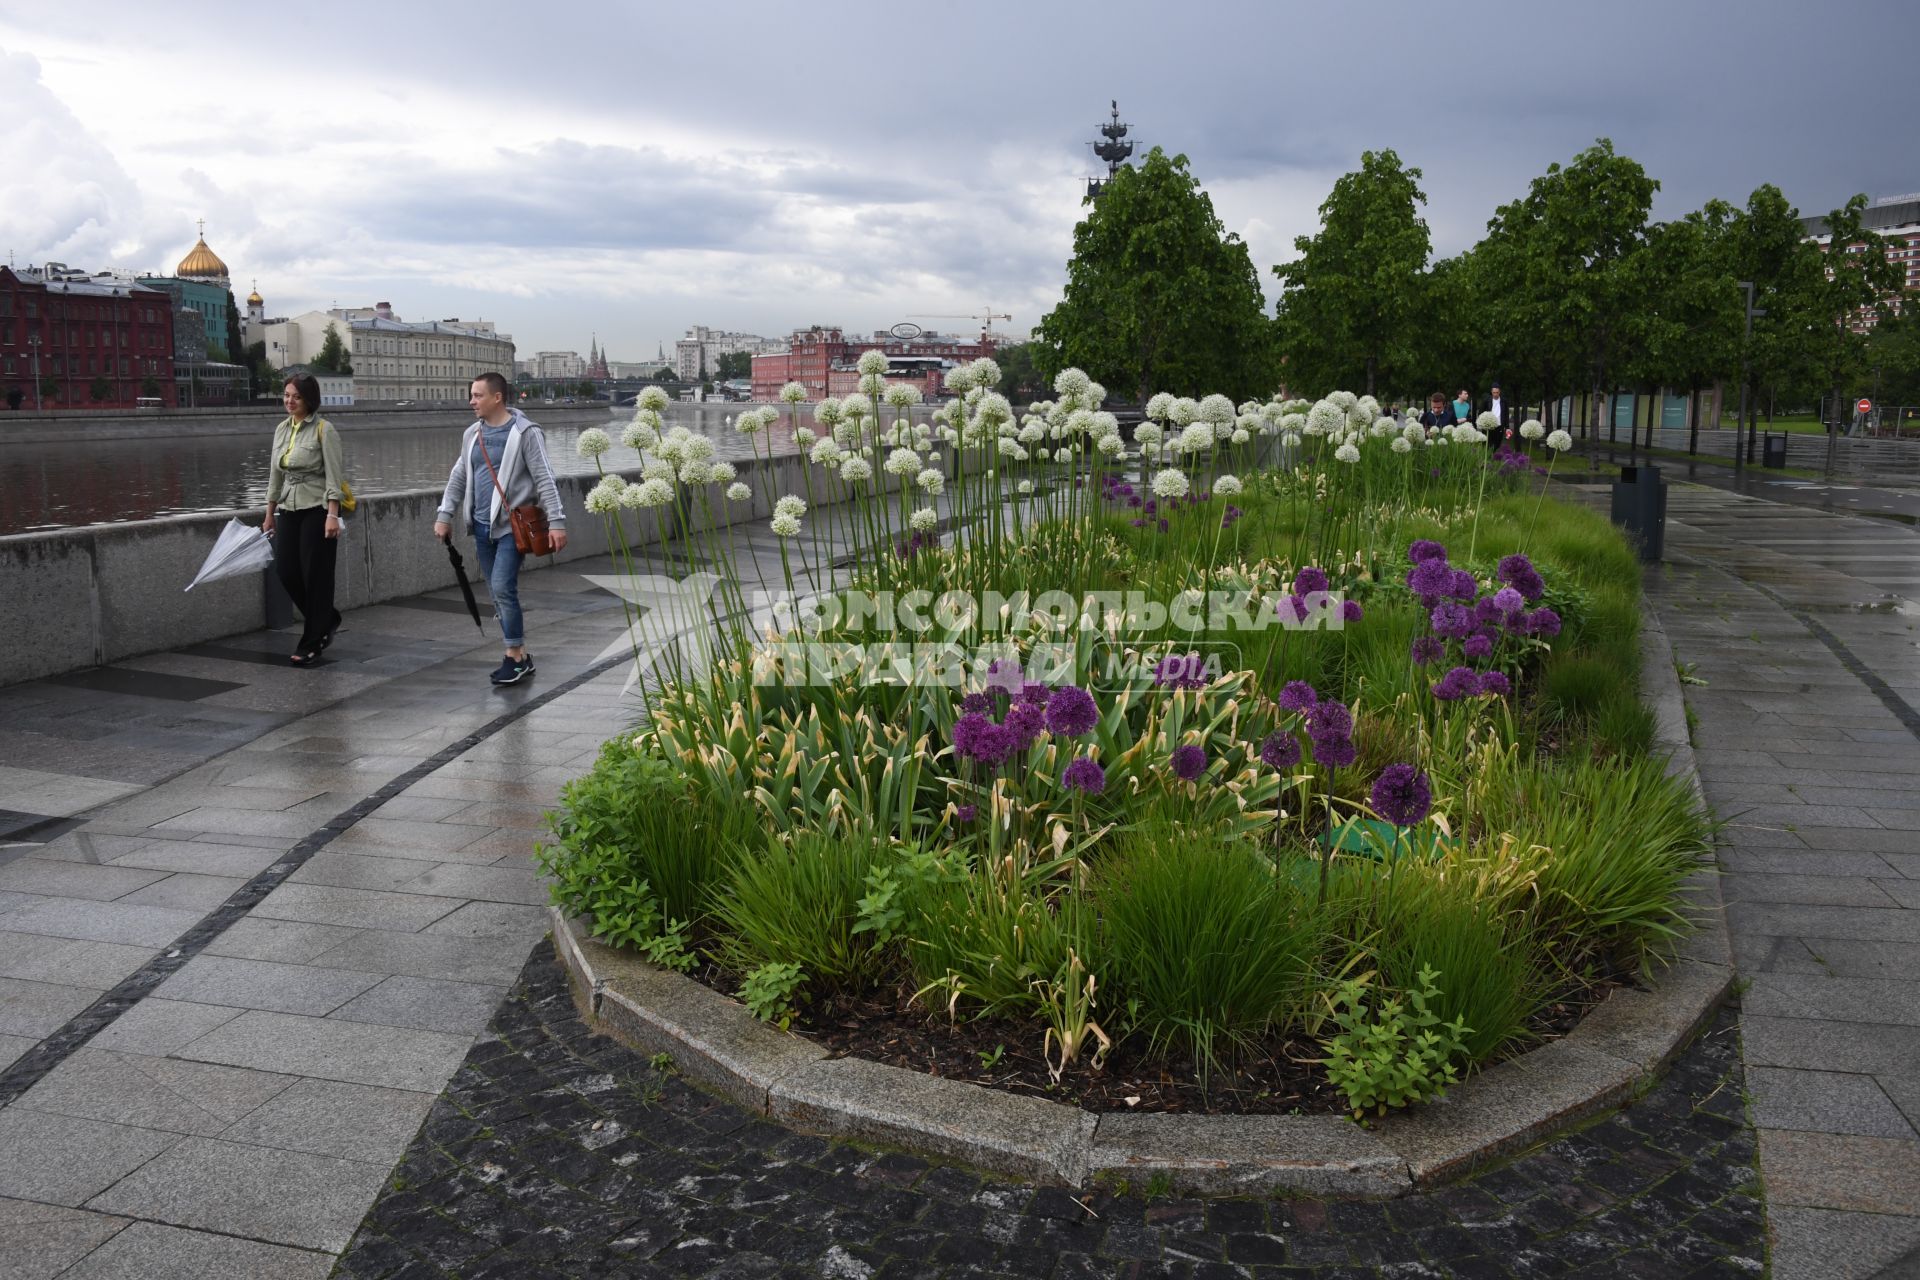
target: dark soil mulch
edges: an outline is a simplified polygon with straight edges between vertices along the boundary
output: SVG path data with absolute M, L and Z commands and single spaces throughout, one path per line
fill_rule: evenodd
M 1091 1064 L 1094 1040 L 1055 1082 L 1043 1053 L 1044 1025 L 1006 1018 L 948 1019 L 944 1011 L 911 1002 L 911 987 L 841 994 L 806 1006 L 791 1030 L 837 1056 L 855 1057 L 958 1081 L 1075 1106 L 1093 1112 L 1156 1112 L 1202 1114 L 1341 1114 L 1345 1109 L 1343 1098 L 1316 1061 L 1325 1051 L 1313 1040 L 1275 1035 L 1237 1049 L 1221 1048 L 1222 1061 L 1202 1083 L 1191 1060 L 1151 1053 L 1143 1036 L 1120 1039 L 1097 1071 Z M 1572 990 L 1544 1006 L 1529 1025 L 1535 1039 L 1516 1048 L 1517 1053 L 1565 1035 L 1620 982 L 1606 981 Z M 738 978 L 710 965 L 690 975 L 729 997 L 739 989 Z

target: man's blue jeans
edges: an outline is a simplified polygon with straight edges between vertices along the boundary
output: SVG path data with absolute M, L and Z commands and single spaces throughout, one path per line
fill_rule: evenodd
M 492 538 L 489 524 L 476 519 L 474 525 L 479 566 L 486 579 L 506 648 L 516 648 L 524 645 L 524 624 L 517 591 L 517 580 L 522 558 L 511 532 L 498 539 Z

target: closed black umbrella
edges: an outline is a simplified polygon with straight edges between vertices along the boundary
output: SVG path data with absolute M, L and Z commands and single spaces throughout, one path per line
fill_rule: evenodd
M 445 543 L 456 579 L 468 609 L 477 627 L 484 631 L 480 610 L 473 589 L 466 576 L 463 559 L 450 536 Z

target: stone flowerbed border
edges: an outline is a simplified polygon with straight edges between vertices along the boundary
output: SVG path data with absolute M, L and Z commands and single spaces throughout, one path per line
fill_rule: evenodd
M 1647 990 L 1617 989 L 1566 1037 L 1480 1071 L 1436 1102 L 1391 1115 L 1367 1129 L 1341 1116 L 1206 1116 L 1098 1113 L 853 1058 L 831 1058 L 817 1045 L 759 1022 L 740 1004 L 705 986 L 594 942 L 578 924 L 551 908 L 554 941 L 587 1022 L 643 1052 L 669 1054 L 682 1075 L 795 1130 L 881 1143 L 1039 1182 L 1085 1187 L 1096 1180 L 1157 1181 L 1177 1192 L 1391 1197 L 1459 1175 L 1639 1095 L 1718 1007 L 1731 987 L 1733 972 L 1717 873 L 1708 867 L 1690 885 L 1702 924 Z M 1656 713 L 1658 745 L 1699 789 L 1670 644 L 1651 610 L 1643 610 L 1643 690 Z

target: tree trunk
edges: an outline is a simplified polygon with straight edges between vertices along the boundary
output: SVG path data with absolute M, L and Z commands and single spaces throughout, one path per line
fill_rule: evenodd
M 1690 455 L 1698 455 L 1699 409 L 1699 381 L 1697 375 L 1690 377 L 1688 410 L 1689 426 L 1689 440 L 1688 451 Z
M 1375 393 L 1375 380 L 1377 365 L 1377 357 L 1369 355 L 1366 362 L 1366 394 L 1372 397 Z

